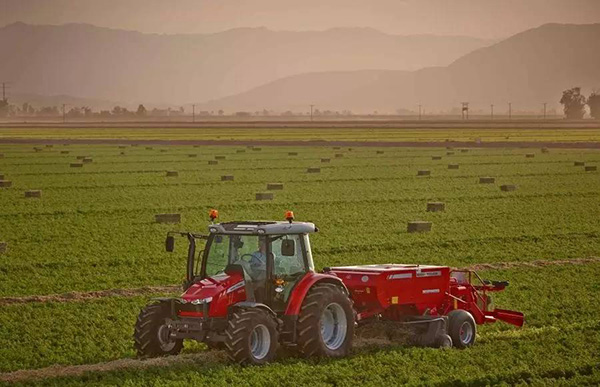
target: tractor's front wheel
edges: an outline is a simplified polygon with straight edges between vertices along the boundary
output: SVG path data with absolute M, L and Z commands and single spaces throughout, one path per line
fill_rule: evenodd
M 143 358 L 155 357 L 171 355 L 175 355 L 179 353 L 183 346 L 183 340 L 179 339 L 174 339 L 169 336 L 169 330 L 166 322 L 169 317 L 169 305 L 165 303 L 155 303 L 147 306 L 141 310 L 136 322 L 134 334 L 134 344 L 138 357 Z
M 261 365 L 272 361 L 275 357 L 278 345 L 279 335 L 275 318 L 266 311 L 258 308 L 251 309 L 238 309 L 233 312 L 228 322 L 228 326 L 225 332 L 225 347 L 230 358 L 234 361 L 241 364 Z
M 339 286 L 327 283 L 313 285 L 303 302 L 298 320 L 298 336 L 297 343 L 299 351 L 306 357 L 314 356 L 335 357 L 342 357 L 348 355 L 352 346 L 354 330 L 354 313 L 351 301 L 345 291 Z

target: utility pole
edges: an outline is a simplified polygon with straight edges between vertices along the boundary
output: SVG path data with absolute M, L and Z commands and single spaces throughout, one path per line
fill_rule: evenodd
M 63 123 L 67 122 L 66 121 L 66 115 L 65 111 L 66 104 L 63 103 L 62 105 L 62 109 Z
M 491 118 L 493 121 L 494 115 L 494 106 L 493 104 L 489 105 L 491 106 Z
M 421 120 L 422 116 L 422 106 L 421 104 L 417 105 L 419 106 L 419 120 Z
M 2 82 L 2 98 L 3 96 L 2 100 L 5 101 L 6 101 L 6 82 Z
M 195 104 L 193 104 L 192 107 L 193 108 L 192 121 L 194 124 L 195 120 Z
M 312 103 L 310 106 L 310 119 L 312 123 L 313 120 L 313 109 L 314 105 Z
M 512 119 L 512 103 L 510 102 L 508 103 L 509 109 L 509 113 L 508 111 L 509 116 L 509 120 Z
M 547 103 L 543 103 L 543 117 L 545 121 L 546 119 L 546 113 Z

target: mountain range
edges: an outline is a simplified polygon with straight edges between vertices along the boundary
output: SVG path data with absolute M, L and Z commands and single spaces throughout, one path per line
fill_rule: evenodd
M 309 72 L 350 71 L 368 69 L 391 70 L 414 70 L 425 67 L 447 65 L 464 54 L 493 43 L 489 40 L 457 36 L 398 36 L 386 34 L 370 28 L 338 28 L 322 31 L 291 32 L 287 31 L 273 31 L 263 28 L 240 28 L 212 34 L 164 35 L 103 28 L 85 24 L 47 25 L 30 25 L 18 22 L 0 28 L 0 80 L 10 80 L 15 91 L 31 95 L 67 95 L 102 100 L 171 105 L 212 100 L 239 93 L 278 79 Z
M 557 24 L 548 24 L 520 33 L 490 46 L 477 49 L 459 58 L 447 66 L 431 67 L 414 71 L 380 70 L 317 72 L 286 77 L 236 95 L 211 101 L 203 105 L 204 109 L 210 110 L 222 108 L 253 111 L 267 109 L 279 111 L 292 110 L 307 111 L 310 103 L 323 110 L 337 110 L 346 109 L 361 113 L 380 112 L 393 112 L 400 108 L 411 108 L 416 111 L 419 103 L 430 112 L 459 108 L 462 102 L 471 102 L 471 108 L 489 111 L 491 104 L 496 104 L 496 112 L 507 111 L 509 101 L 515 110 L 542 110 L 542 103 L 548 103 L 549 108 L 557 106 L 563 90 L 575 86 L 582 86 L 585 93 L 594 88 L 600 89 L 600 24 L 579 25 Z

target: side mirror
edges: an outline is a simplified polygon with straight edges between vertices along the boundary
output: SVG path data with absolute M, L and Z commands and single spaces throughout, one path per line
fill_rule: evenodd
M 286 256 L 295 256 L 296 253 L 295 242 L 293 239 L 284 239 L 286 240 L 282 240 L 281 247 L 281 255 Z
M 175 237 L 170 235 L 166 237 L 165 246 L 166 251 L 168 252 L 172 252 L 174 251 Z

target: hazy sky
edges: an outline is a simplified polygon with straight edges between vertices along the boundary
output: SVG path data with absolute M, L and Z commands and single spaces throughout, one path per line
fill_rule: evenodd
M 409 34 L 466 35 L 488 38 L 500 38 L 549 22 L 574 23 L 591 23 L 600 22 L 600 0 L 0 0 L 0 26 L 19 21 L 36 24 L 90 23 L 100 26 L 158 33 L 199 33 L 216 32 L 238 27 L 255 27 L 262 26 L 277 30 L 318 30 L 344 26 L 372 27 L 385 32 L 404 35 Z

